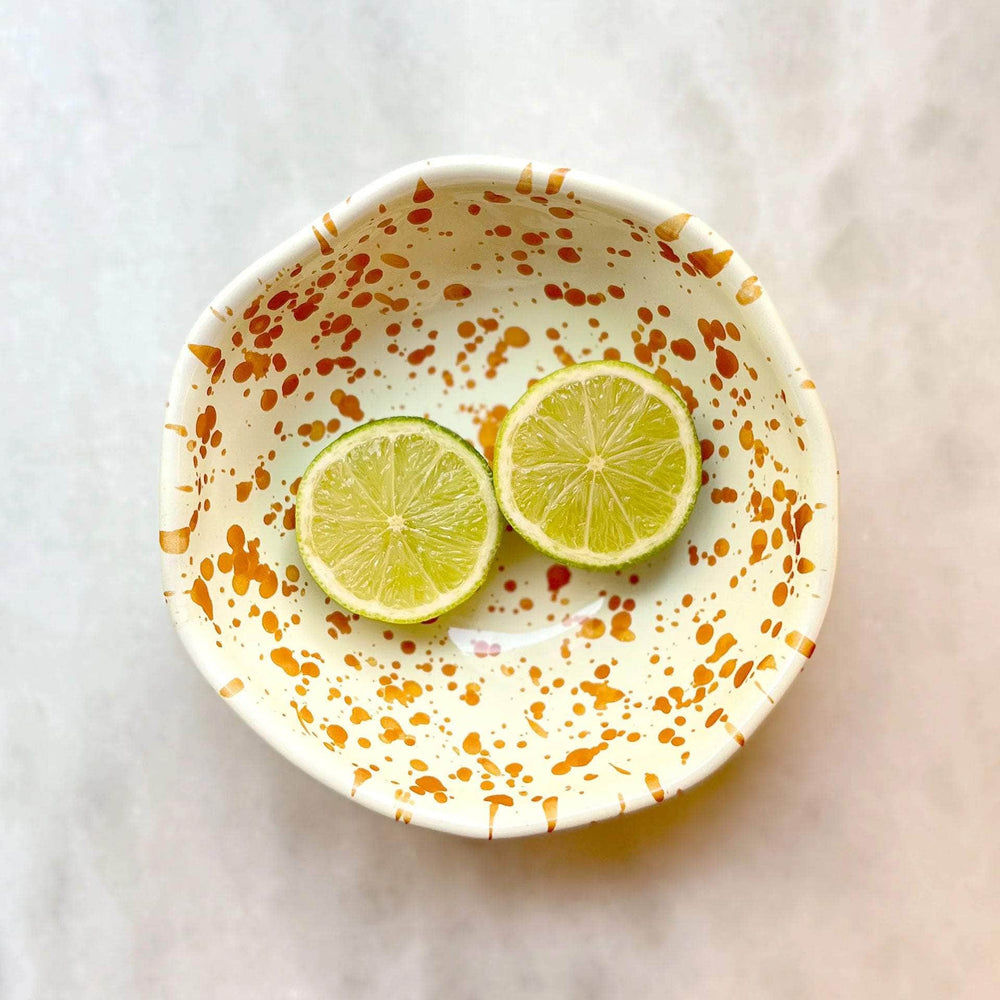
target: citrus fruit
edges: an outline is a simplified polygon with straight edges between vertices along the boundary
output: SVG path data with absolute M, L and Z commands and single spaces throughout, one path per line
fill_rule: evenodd
M 531 544 L 558 561 L 586 568 L 617 568 L 643 559 L 675 538 L 689 517 L 701 485 L 700 446 L 691 417 L 683 401 L 653 375 L 633 365 L 612 361 L 596 361 L 568 366 L 536 382 L 511 408 L 498 431 L 494 461 L 494 484 L 500 508 L 512 526 Z
M 395 623 L 412 623 L 434 618 L 468 598 L 484 581 L 499 542 L 501 522 L 486 461 L 463 439 L 432 421 L 409 416 L 372 421 L 339 437 L 313 460 L 300 481 L 296 503 L 296 536 L 304 563 L 325 593 L 344 608 L 372 619 Z

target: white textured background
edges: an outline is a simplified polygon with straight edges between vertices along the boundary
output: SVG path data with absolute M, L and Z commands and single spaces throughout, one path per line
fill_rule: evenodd
M 144 0 L 73 3 L 4 4 L 0 33 L 0 331 L 5 369 L 0 397 L 0 998 L 240 998 L 858 997 L 985 998 L 1000 995 L 1000 717 L 997 621 L 1000 611 L 1000 284 L 995 263 L 1000 222 L 1000 14 L 994 1 L 643 3 L 178 3 Z M 208 688 L 175 639 L 159 592 L 156 502 L 162 412 L 174 358 L 195 315 L 240 268 L 366 181 L 414 159 L 452 152 L 491 152 L 574 165 L 669 196 L 717 226 L 762 275 L 817 382 L 837 437 L 842 475 L 842 553 L 836 592 L 816 656 L 766 724 L 723 771 L 682 799 L 606 825 L 521 842 L 472 843 L 389 822 L 325 790 L 273 753 Z

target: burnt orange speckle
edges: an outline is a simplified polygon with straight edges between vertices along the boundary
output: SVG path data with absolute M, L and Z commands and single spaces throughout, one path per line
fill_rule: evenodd
M 552 766 L 551 772 L 556 775 L 565 775 L 574 767 L 582 767 L 588 765 L 594 758 L 598 754 L 609 747 L 606 742 L 602 742 L 594 747 L 583 747 L 569 752 L 566 758 Z
M 351 792 L 351 796 L 354 797 L 357 790 L 364 782 L 370 779 L 372 775 L 370 771 L 362 767 L 360 767 L 355 770 L 355 777 Z
M 271 410 L 276 405 L 278 398 L 277 392 L 273 389 L 264 389 L 261 395 L 260 402 L 261 409 L 266 412 Z
M 704 623 L 696 630 L 696 640 L 699 644 L 704 645 L 711 641 L 714 634 L 714 627 L 709 623 Z
M 758 283 L 758 279 L 756 275 L 751 275 L 742 282 L 739 289 L 736 294 L 736 299 L 739 304 L 745 306 L 750 304 L 758 299 L 764 291 Z
M 479 442 L 487 461 L 492 462 L 496 439 L 499 428 L 507 412 L 507 407 L 499 403 L 487 411 L 481 422 L 478 437 Z
M 192 601 L 203 610 L 209 620 L 213 620 L 213 604 L 204 580 L 199 576 L 193 583 L 190 593 Z
M 224 698 L 231 698 L 244 690 L 244 683 L 242 679 L 238 677 L 234 677 L 222 687 L 219 690 L 219 694 Z
M 364 416 L 358 397 L 344 392 L 344 390 L 338 388 L 331 393 L 330 398 L 331 403 L 335 406 L 342 415 L 350 418 L 356 421 L 361 421 Z
M 419 226 L 425 224 L 432 218 L 433 213 L 431 209 L 425 207 L 412 210 L 407 214 L 407 219 L 412 225 Z
M 657 237 L 665 242 L 672 242 L 678 239 L 685 226 L 691 217 L 689 213 L 681 213 L 671 217 L 658 225 L 655 229 L 655 233 Z
M 719 345 L 716 349 L 716 369 L 723 378 L 731 378 L 737 374 L 739 370 L 739 363 L 735 355 L 731 351 Z
M 772 601 L 777 606 L 783 606 L 787 599 L 788 593 L 788 588 L 787 584 L 783 582 L 779 582 L 775 587 L 772 594 Z
M 557 816 L 558 798 L 554 795 L 543 800 L 542 804 L 544 813 L 547 823 L 547 832 L 551 832 L 555 830 L 557 822 Z
M 672 353 L 683 360 L 689 361 L 695 359 L 696 351 L 694 345 L 684 337 L 671 341 L 669 346 Z
M 510 347 L 517 348 L 521 348 L 527 345 L 530 341 L 530 336 L 523 328 L 516 326 L 510 326 L 504 332 L 504 340 Z
M 810 658 L 815 650 L 817 644 L 812 640 L 796 630 L 788 633 L 785 640 L 787 645 L 799 652 L 807 658 Z
M 422 178 L 418 178 L 414 192 L 411 199 L 416 203 L 424 203 L 434 198 L 434 192 L 425 182 Z
M 699 404 L 691 388 L 663 367 L 659 367 L 655 373 L 656 377 L 663 383 L 676 390 L 688 407 L 689 411 L 693 413 Z
M 576 263 L 580 261 L 580 255 L 574 248 L 567 246 L 562 246 L 557 251 L 557 255 L 564 261 L 568 263 Z
M 808 503 L 803 503 L 794 513 L 794 520 L 795 534 L 796 538 L 801 538 L 806 525 L 811 522 L 813 515 L 812 509 Z
M 715 663 L 735 645 L 736 641 L 735 637 L 730 633 L 724 633 L 717 641 L 713 653 L 706 658 L 706 663 Z
M 453 283 L 446 286 L 443 291 L 443 295 L 446 300 L 453 301 L 457 301 L 465 299 L 471 296 L 471 290 L 463 284 L 459 283 Z
M 645 783 L 653 798 L 657 802 L 662 802 L 665 796 L 665 794 L 657 775 L 653 773 L 647 773 L 645 776 Z
M 604 635 L 606 630 L 604 622 L 600 619 L 596 618 L 589 618 L 582 623 L 578 635 L 587 639 L 597 639 Z
M 626 611 L 621 611 L 613 615 L 611 622 L 611 636 L 619 641 L 628 642 L 635 640 L 635 634 L 631 629 L 632 619 L 631 614 Z
M 190 528 L 186 526 L 181 528 L 159 532 L 159 543 L 162 551 L 169 554 L 183 554 L 188 548 L 190 537 Z
M 725 267 L 732 255 L 732 250 L 716 252 L 709 248 L 692 252 L 687 255 L 692 266 L 707 278 L 714 278 Z
M 193 344 L 188 344 L 189 351 L 210 371 L 216 367 L 222 357 L 220 349 L 213 346 Z
M 625 695 L 623 691 L 610 686 L 605 682 L 597 683 L 589 681 L 583 681 L 580 685 L 581 690 L 594 698 L 594 710 L 601 711 L 606 709 L 608 705 L 623 699 Z
M 561 167 L 554 170 L 549 175 L 546 186 L 545 192 L 548 196 L 559 192 L 562 186 L 564 179 L 570 168 Z
M 295 658 L 290 649 L 286 647 L 279 647 L 271 651 L 270 658 L 274 664 L 280 667 L 290 676 L 297 676 L 300 672 L 300 664 Z
M 532 185 L 533 181 L 532 174 L 532 164 L 529 162 L 523 169 L 516 185 L 517 192 L 521 194 L 530 194 L 532 190 Z
M 346 744 L 348 736 L 346 729 L 339 725 L 335 724 L 331 724 L 326 727 L 326 731 L 330 738 L 332 744 L 338 748 L 343 748 Z

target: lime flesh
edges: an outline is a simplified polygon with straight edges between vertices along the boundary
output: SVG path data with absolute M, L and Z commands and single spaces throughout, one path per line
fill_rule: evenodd
M 513 527 L 534 546 L 557 560 L 588 568 L 615 568 L 642 560 L 677 536 L 692 511 L 701 483 L 700 447 L 691 417 L 683 401 L 657 378 L 637 367 L 620 362 L 599 361 L 569 366 L 535 383 L 510 410 L 499 430 L 494 458 L 494 480 L 499 506 Z
M 309 571 L 327 595 L 347 609 L 376 620 L 397 623 L 420 622 L 437 616 L 468 598 L 484 581 L 499 541 L 500 519 L 486 462 L 463 439 L 429 420 L 404 417 L 374 421 L 339 437 L 312 462 L 301 480 L 296 501 L 296 533 L 300 552 Z

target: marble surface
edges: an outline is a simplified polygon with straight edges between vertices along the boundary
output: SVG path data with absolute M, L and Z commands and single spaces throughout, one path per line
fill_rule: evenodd
M 1000 219 L 998 17 L 993 2 L 667 3 L 172 4 L 110 0 L 100 5 L 7 5 L 0 28 L 5 47 L 0 170 L 0 325 L 8 372 L 3 396 L 0 623 L 8 647 L 0 662 L 0 990 L 2 998 L 242 997 L 871 997 L 986 997 L 1000 993 L 1000 770 L 993 629 L 999 601 L 1000 288 L 991 256 Z M 208 688 L 175 639 L 160 594 L 156 501 L 161 416 L 173 360 L 195 315 L 237 270 L 368 179 L 419 157 L 472 150 L 564 162 L 665 194 L 711 221 L 760 272 L 815 376 L 838 442 L 842 489 L 841 567 L 816 656 L 767 723 L 720 773 L 680 799 L 612 823 L 531 840 L 479 844 L 395 824 L 327 791 L 272 752 Z

